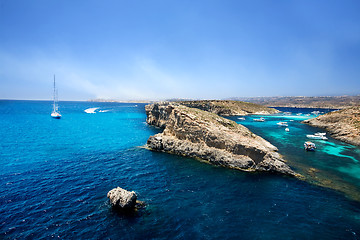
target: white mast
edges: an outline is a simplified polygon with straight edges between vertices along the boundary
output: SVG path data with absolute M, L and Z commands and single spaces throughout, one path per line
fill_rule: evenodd
M 56 93 L 55 78 L 55 74 L 54 76 L 54 86 L 53 101 L 53 112 L 56 112 Z

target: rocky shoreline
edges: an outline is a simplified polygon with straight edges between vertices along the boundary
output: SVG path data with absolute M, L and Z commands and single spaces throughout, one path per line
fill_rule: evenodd
M 330 112 L 326 114 L 319 116 L 315 118 L 303 121 L 303 122 L 312 126 L 322 128 L 329 132 L 333 138 L 342 141 L 346 142 L 353 145 L 360 146 L 360 106 L 356 106 L 352 107 L 349 107 L 338 111 Z
M 178 103 L 155 103 L 150 105 L 146 105 L 147 123 L 157 127 L 163 128 L 164 132 L 149 137 L 147 144 L 148 148 L 155 151 L 161 151 L 184 156 L 201 159 L 213 164 L 245 171 L 263 171 L 279 173 L 293 176 L 297 175 L 285 162 L 285 161 L 277 152 L 277 148 L 262 138 L 254 134 L 245 127 L 227 119 L 221 117 L 212 112 L 208 112 L 195 108 L 191 108 Z

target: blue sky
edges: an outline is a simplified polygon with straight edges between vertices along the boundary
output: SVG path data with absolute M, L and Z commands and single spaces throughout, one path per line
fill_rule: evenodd
M 56 74 L 60 100 L 85 100 L 95 98 L 105 98 L 123 100 L 158 100 L 172 98 L 220 99 L 230 97 L 273 96 L 304 96 L 349 95 L 360 94 L 360 1 L 304 0 L 253 0 L 245 1 L 209 0 L 175 1 L 145 0 L 141 1 L 83 0 L 0 0 L 0 99 L 50 99 L 52 95 L 52 78 Z

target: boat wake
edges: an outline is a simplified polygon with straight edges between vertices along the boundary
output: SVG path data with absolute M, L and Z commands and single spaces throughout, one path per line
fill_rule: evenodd
M 97 113 L 95 111 L 100 108 L 97 107 L 95 108 L 89 108 L 83 111 L 90 114 Z

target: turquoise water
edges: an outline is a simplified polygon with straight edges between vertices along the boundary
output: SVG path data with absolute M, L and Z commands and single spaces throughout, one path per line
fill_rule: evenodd
M 360 147 L 355 146 L 333 139 L 327 134 L 328 140 L 318 140 L 308 139 L 305 135 L 320 132 L 324 132 L 324 130 L 300 123 L 304 120 L 315 117 L 311 112 L 318 109 L 281 108 L 278 109 L 288 114 L 283 113 L 269 116 L 262 116 L 267 120 L 264 122 L 257 122 L 252 120 L 261 116 L 249 116 L 244 120 L 240 120 L 236 117 L 231 117 L 231 119 L 248 127 L 250 130 L 266 139 L 278 147 L 280 152 L 294 169 L 305 176 L 309 181 L 344 192 L 349 197 L 360 200 L 360 162 Z M 304 141 L 311 141 L 315 143 L 318 149 L 314 152 L 310 152 L 304 151 L 303 147 Z M 285 127 L 279 126 L 276 123 L 283 121 L 288 123 L 289 132 L 285 131 Z M 316 169 L 316 172 L 308 172 L 310 168 Z M 321 110 L 325 112 L 330 110 Z
M 152 152 L 142 148 L 149 136 L 160 131 L 144 123 L 146 118 L 143 104 L 98 103 L 82 102 L 60 102 L 60 108 L 63 118 L 59 120 L 50 118 L 51 102 L 31 101 L 0 101 L 0 185 L 0 238 L 10 239 L 201 239 L 358 239 L 360 232 L 360 203 L 352 200 L 341 193 L 292 178 L 264 173 L 248 173 L 214 166 L 192 159 L 161 153 Z M 268 139 L 273 139 L 286 158 L 293 157 L 292 162 L 326 167 L 333 176 L 347 176 L 346 181 L 353 181 L 359 153 L 357 149 L 333 140 L 318 144 L 319 150 L 314 153 L 302 152 L 303 132 L 311 133 L 313 129 L 295 122 L 287 136 L 282 131 L 267 130 L 266 125 L 259 127 L 246 119 L 247 126 Z M 106 197 L 107 192 L 117 186 L 136 191 L 140 200 L 147 202 L 146 208 L 132 214 L 122 215 L 112 210 Z M 325 154 L 330 160 L 325 164 L 322 159 L 314 156 L 322 156 L 322 147 L 327 147 L 331 154 Z M 94 114 L 84 112 L 90 108 L 97 108 Z M 338 158 L 343 162 L 342 166 L 336 163 Z

